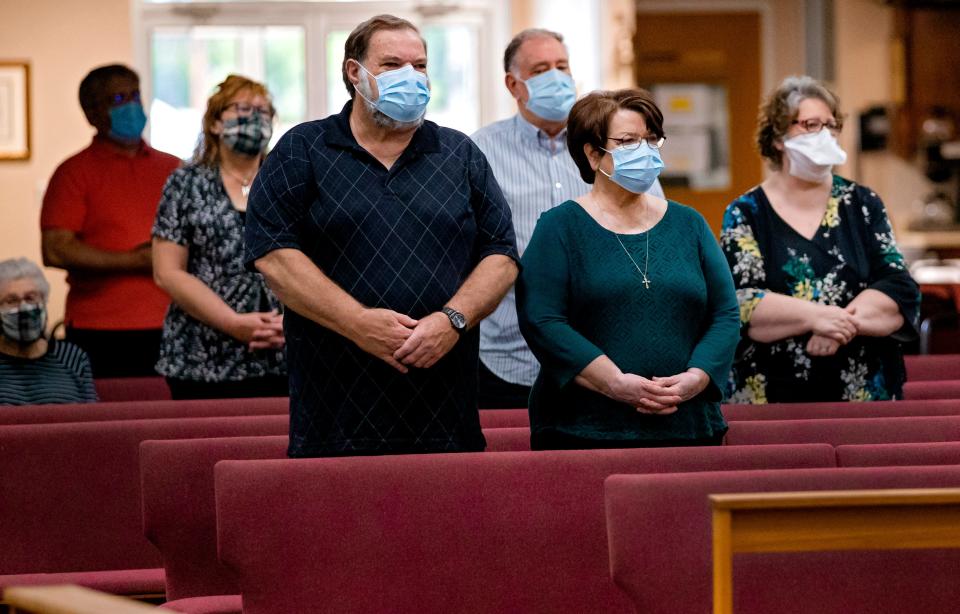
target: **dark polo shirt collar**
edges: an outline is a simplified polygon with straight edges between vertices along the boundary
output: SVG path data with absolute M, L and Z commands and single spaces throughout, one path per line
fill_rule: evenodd
M 327 130 L 324 135 L 324 141 L 329 146 L 354 150 L 369 155 L 364 148 L 360 146 L 353 134 L 349 122 L 349 118 L 352 111 L 353 100 L 346 103 L 340 113 L 334 116 L 332 128 Z M 410 143 L 404 153 L 410 152 L 426 154 L 431 153 L 437 153 L 441 151 L 438 125 L 430 121 L 424 121 L 421 126 L 414 134 Z

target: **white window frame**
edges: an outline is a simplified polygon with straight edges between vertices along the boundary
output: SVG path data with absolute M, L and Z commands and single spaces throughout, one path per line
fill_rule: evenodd
M 372 2 L 316 1 L 286 2 L 246 2 L 240 0 L 211 3 L 154 3 L 135 0 L 132 12 L 132 32 L 135 65 L 141 77 L 141 88 L 144 100 L 152 100 L 152 66 L 150 60 L 150 33 L 155 28 L 163 26 L 298 26 L 303 28 L 305 37 L 306 103 L 307 119 L 323 118 L 340 110 L 326 108 L 327 86 L 324 71 L 327 63 L 326 40 L 328 33 L 334 30 L 351 30 L 358 24 L 374 15 L 388 13 L 407 19 L 419 27 L 445 23 L 469 24 L 478 27 L 479 41 L 477 74 L 481 126 L 512 113 L 511 102 L 503 87 L 501 60 L 503 49 L 509 40 L 510 15 L 500 0 L 462 0 L 450 11 L 445 3 L 403 0 Z

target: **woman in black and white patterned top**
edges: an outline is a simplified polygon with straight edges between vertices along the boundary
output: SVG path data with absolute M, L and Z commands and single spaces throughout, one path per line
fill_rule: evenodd
M 174 172 L 168 179 L 159 206 L 153 230 L 154 279 L 173 299 L 165 320 L 157 371 L 166 377 L 174 398 L 215 398 L 287 395 L 287 385 L 282 318 L 279 304 L 259 273 L 246 271 L 243 265 L 243 227 L 249 187 L 260 165 L 271 136 L 274 111 L 268 90 L 260 83 L 233 74 L 219 85 L 209 100 L 203 120 L 203 132 L 192 162 Z

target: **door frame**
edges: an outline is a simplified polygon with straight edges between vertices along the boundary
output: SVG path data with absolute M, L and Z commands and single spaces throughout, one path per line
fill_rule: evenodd
M 774 87 L 776 81 L 774 56 L 774 29 L 773 25 L 774 11 L 768 0 L 635 0 L 635 10 L 639 13 L 682 13 L 686 12 L 711 13 L 752 12 L 760 15 L 761 65 L 761 97 Z

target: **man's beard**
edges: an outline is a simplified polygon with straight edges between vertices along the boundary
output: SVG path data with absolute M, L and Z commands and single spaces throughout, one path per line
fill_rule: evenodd
M 374 98 L 372 88 L 367 79 L 361 78 L 355 87 L 358 89 L 361 95 L 359 97 L 367 109 L 375 123 L 380 128 L 393 131 L 401 131 L 419 128 L 422 124 L 424 120 L 423 114 L 415 120 L 407 122 L 403 122 L 393 119 L 376 108 L 375 103 L 371 102 Z

